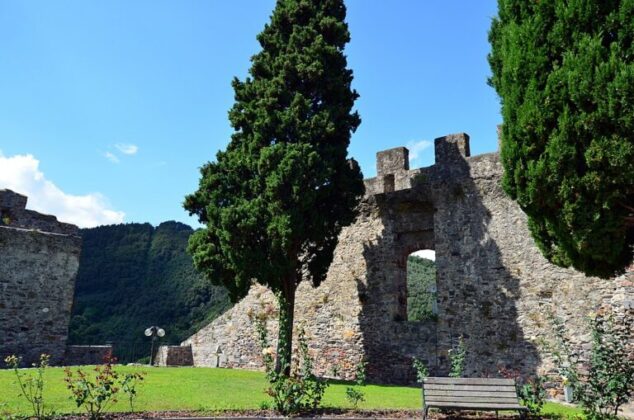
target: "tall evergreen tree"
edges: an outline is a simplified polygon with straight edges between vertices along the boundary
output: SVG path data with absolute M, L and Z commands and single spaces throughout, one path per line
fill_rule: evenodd
M 572 266 L 588 274 L 606 277 L 622 272 L 633 260 L 634 229 L 634 0 L 499 0 L 499 17 L 494 18 L 489 36 L 492 48 L 489 60 L 492 71 L 490 82 L 501 98 L 503 121 L 501 154 L 505 172 L 503 184 L 508 194 L 517 201 L 528 216 L 530 229 L 538 246 L 549 260 L 561 266 Z
M 244 296 L 254 280 L 275 292 L 279 302 L 280 314 L 277 367 L 288 373 L 292 346 L 293 315 L 296 289 L 301 280 L 310 280 L 316 287 L 325 278 L 341 228 L 353 222 L 355 208 L 363 192 L 362 176 L 356 161 L 346 158 L 350 137 L 360 123 L 359 115 L 351 110 L 358 93 L 350 88 L 353 76 L 343 52 L 350 35 L 345 21 L 346 9 L 342 0 L 278 0 L 270 22 L 258 36 L 262 50 L 252 58 L 250 76 L 244 82 L 234 78 L 235 103 L 228 115 L 234 131 L 227 149 L 218 153 L 216 161 L 202 166 L 199 190 L 185 198 L 184 207 L 206 226 L 190 237 L 189 248 L 196 266 L 212 283 L 226 285 L 234 302 Z

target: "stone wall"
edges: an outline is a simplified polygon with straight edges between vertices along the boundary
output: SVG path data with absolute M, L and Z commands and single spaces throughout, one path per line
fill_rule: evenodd
M 193 358 L 191 346 L 160 346 L 155 357 L 154 364 L 158 366 L 193 366 Z
M 377 177 L 365 180 L 366 192 L 356 222 L 342 231 L 327 278 L 317 290 L 303 283 L 298 290 L 295 320 L 306 328 L 310 349 L 316 360 L 317 374 L 328 374 L 336 365 L 344 378 L 352 378 L 359 360 L 368 361 L 368 378 L 378 382 L 411 382 L 414 378 L 412 357 L 426 360 L 434 374 L 447 374 L 448 352 L 462 335 L 468 348 L 467 374 L 471 376 L 498 376 L 503 369 L 517 370 L 525 376 L 553 371 L 552 361 L 544 344 L 552 340 L 551 313 L 564 319 L 574 342 L 587 350 L 589 337 L 585 315 L 606 306 L 623 316 L 631 316 L 634 305 L 634 273 L 630 272 L 616 279 L 603 280 L 552 265 L 538 251 L 528 231 L 526 215 L 501 189 L 502 167 L 497 152 L 470 158 L 469 138 L 465 133 L 435 139 L 436 163 L 432 167 L 409 170 L 407 149 L 399 148 L 377 153 Z M 254 286 L 248 296 L 225 314 L 184 342 L 192 346 L 194 365 L 215 366 L 215 346 L 222 347 L 221 366 L 260 369 L 262 365 L 252 320 L 253 315 L 263 311 L 268 314 L 271 336 L 274 340 L 276 310 L 273 296 L 261 286 Z M 412 322 L 407 320 L 406 260 L 409 254 L 420 249 L 436 249 L 438 321 Z
M 25 209 L 27 198 L 8 190 L 0 190 L 0 287 L 0 360 L 11 354 L 23 356 L 25 365 L 36 361 L 41 353 L 51 354 L 51 363 L 60 363 L 64 356 L 73 297 L 75 276 L 78 268 L 81 241 L 78 235 L 78 227 L 58 222 L 55 217 L 44 215 Z

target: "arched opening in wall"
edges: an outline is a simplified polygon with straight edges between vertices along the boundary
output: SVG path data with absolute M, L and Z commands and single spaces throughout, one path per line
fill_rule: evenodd
M 407 259 L 407 321 L 417 321 L 436 320 L 438 311 L 437 302 L 436 271 L 435 254 L 434 250 L 427 249 L 417 251 L 410 254 Z

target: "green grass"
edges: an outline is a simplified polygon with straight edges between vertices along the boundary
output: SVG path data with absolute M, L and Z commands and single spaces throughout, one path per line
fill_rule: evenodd
M 123 373 L 137 371 L 147 371 L 147 377 L 140 389 L 138 399 L 134 406 L 137 411 L 216 410 L 259 409 L 262 402 L 271 400 L 263 391 L 267 384 L 263 373 L 241 370 L 202 368 L 149 368 L 117 366 L 116 371 Z M 359 409 L 396 409 L 417 410 L 421 408 L 421 393 L 419 388 L 413 387 L 368 385 L 363 388 L 366 401 L 360 404 Z M 52 410 L 58 413 L 80 412 L 69 398 L 70 392 L 65 388 L 63 368 L 48 368 L 45 375 L 45 402 L 48 410 Z M 29 414 L 29 406 L 19 393 L 12 370 L 0 370 L 0 418 L 3 413 L 17 415 Z M 351 408 L 345 397 L 345 389 L 348 385 L 344 383 L 334 383 L 327 389 L 323 402 L 323 407 L 334 408 Z M 572 415 L 581 411 L 549 402 L 546 408 L 548 413 Z M 112 407 L 112 411 L 129 411 L 124 395 L 120 395 L 120 401 Z M 91 366 L 82 368 L 90 371 Z

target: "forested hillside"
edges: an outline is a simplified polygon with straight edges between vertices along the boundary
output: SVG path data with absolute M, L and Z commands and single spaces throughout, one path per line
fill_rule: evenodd
M 143 336 L 144 329 L 152 325 L 157 325 L 165 329 L 166 335 L 160 342 L 164 344 L 176 344 L 227 309 L 230 305 L 225 288 L 211 285 L 193 268 L 191 257 L 186 253 L 187 241 L 193 230 L 187 225 L 176 222 L 165 222 L 155 228 L 149 224 L 131 224 L 104 226 L 81 230 L 83 241 L 69 339 L 72 344 L 103 344 L 111 341 L 115 346 L 115 352 L 122 361 L 133 361 L 140 357 L 149 355 L 149 339 Z
M 430 291 L 436 285 L 436 265 L 434 261 L 413 255 L 409 255 L 407 263 L 408 295 L 408 320 L 413 321 L 418 321 L 431 319 L 435 319 L 436 315 L 433 312 L 433 303 L 437 296 Z

